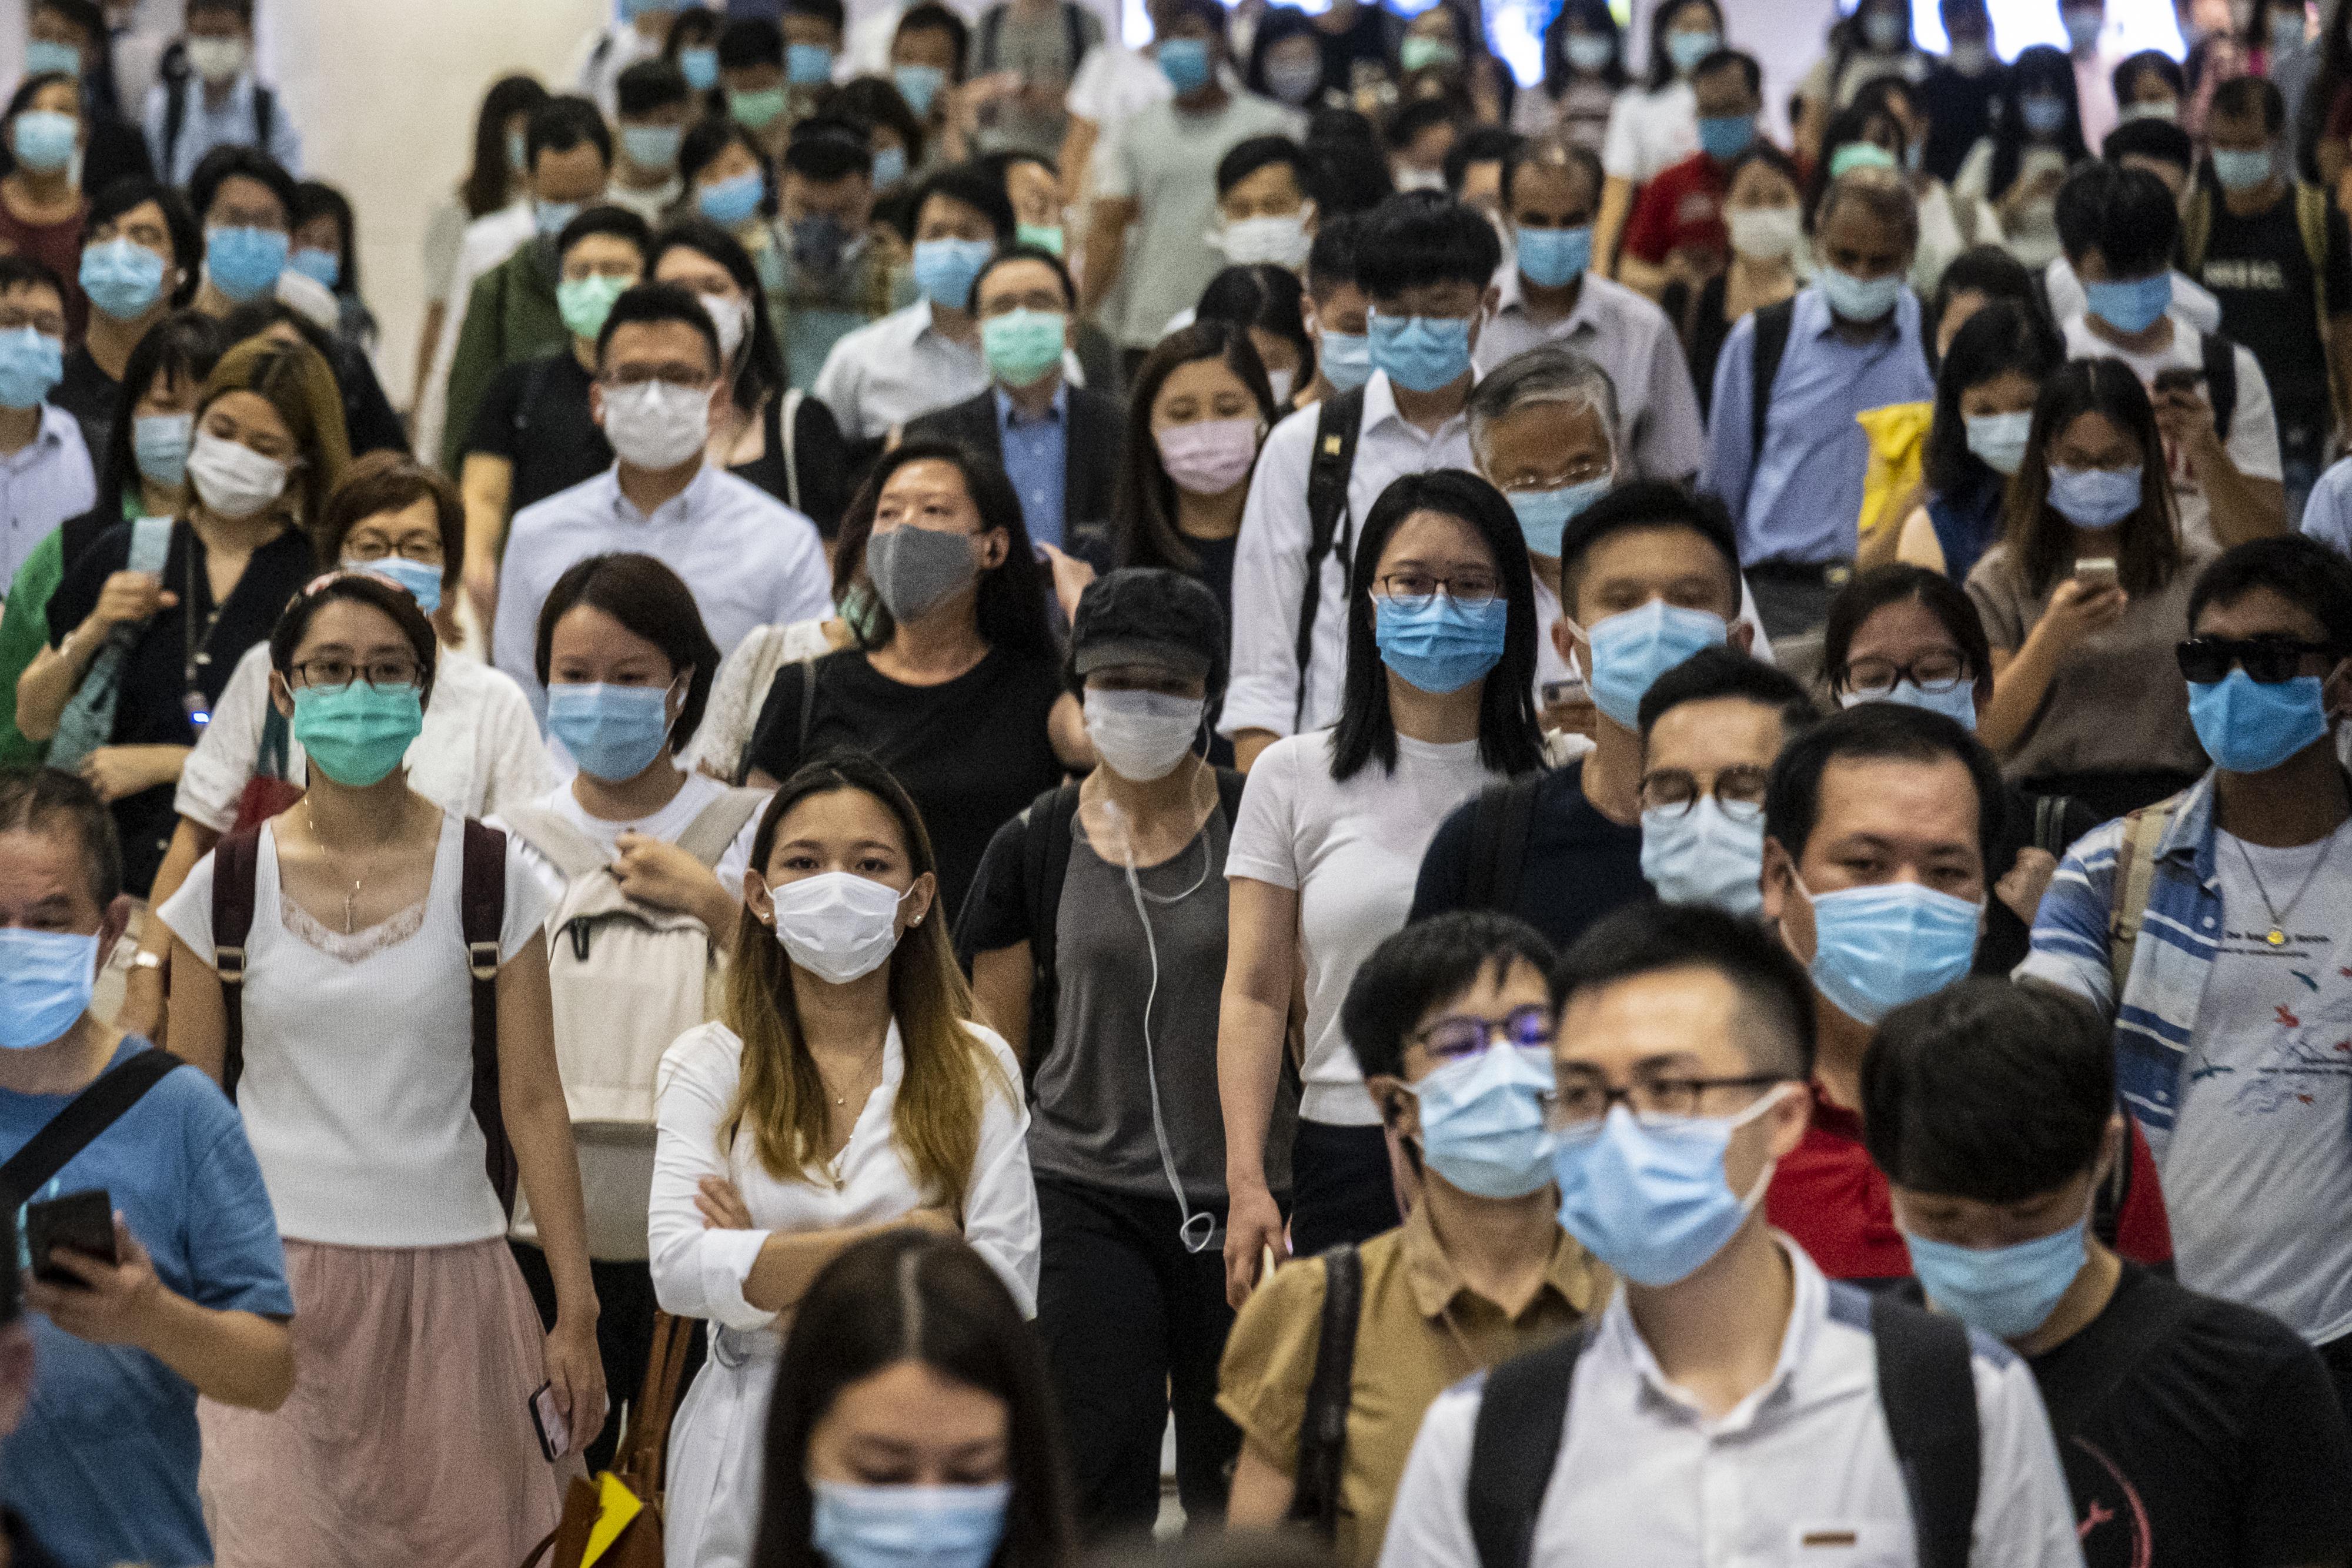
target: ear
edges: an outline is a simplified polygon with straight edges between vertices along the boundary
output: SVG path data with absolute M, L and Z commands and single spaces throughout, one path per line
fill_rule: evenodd
M 938 883 L 934 873 L 925 872 L 916 879 L 900 907 L 900 935 L 919 926 L 929 913 L 935 900 Z
M 137 906 L 127 894 L 119 894 L 110 904 L 102 917 L 99 950 L 101 955 L 110 954 L 129 925 Z
M 1735 618 L 1728 628 L 1727 643 L 1733 650 L 1744 655 L 1752 654 L 1756 629 L 1753 623 L 1746 620 L 1738 618 L 1735 612 Z
M 604 386 L 600 380 L 592 380 L 589 409 L 592 420 L 601 429 L 604 423 Z
M 282 717 L 290 720 L 293 714 L 294 703 L 290 686 L 283 674 L 273 670 L 269 676 L 269 693 L 271 703 Z
M 1586 668 L 1588 664 L 1579 651 L 1582 642 L 1567 615 L 1563 615 L 1553 622 L 1549 629 L 1549 634 L 1555 649 L 1564 660 L 1573 664 L 1580 671 Z
M 747 868 L 743 875 L 742 893 L 744 905 L 763 924 L 772 928 L 774 918 L 773 895 L 761 872 L 755 868 Z
M 1767 1129 L 1771 1159 L 1786 1159 L 1801 1143 L 1810 1122 L 1811 1098 L 1803 1086 L 1792 1081 L 1781 1085 L 1774 1092 L 1780 1097 L 1760 1118 Z
M 1310 198 L 1302 204 L 1301 214 L 1302 228 L 1310 236 L 1316 233 L 1319 218 L 1318 209 L 1315 201 Z
M 1003 564 L 1009 554 L 1009 534 L 1002 528 L 995 528 L 981 536 L 981 570 L 985 572 Z
M 2105 1186 L 2116 1169 L 2118 1161 L 2130 1159 L 2128 1135 L 2125 1120 L 2120 1112 L 2110 1116 L 2093 1172 L 2093 1189 L 2095 1193 Z
M 1759 880 L 1764 915 L 1769 919 L 1780 922 L 1785 919 L 1785 908 L 1794 898 L 1794 869 L 1791 858 L 1777 840 L 1768 836 L 1765 841 Z
M 1479 316 L 1481 320 L 1492 318 L 1499 308 L 1500 292 L 1498 285 L 1490 284 L 1482 297 Z
M 1366 1087 L 1380 1111 L 1382 1125 L 1394 1134 L 1402 1138 L 1419 1139 L 1420 1132 L 1418 1098 L 1401 1078 L 1388 1074 L 1376 1074 L 1366 1079 Z
M 2347 657 L 2339 662 L 2325 679 L 2323 685 L 2323 712 L 2329 718 L 2340 717 L 2352 711 L 2352 657 Z

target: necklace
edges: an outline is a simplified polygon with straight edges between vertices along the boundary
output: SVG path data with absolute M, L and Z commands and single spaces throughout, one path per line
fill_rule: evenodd
M 363 866 L 359 875 L 353 877 L 351 889 L 344 896 L 344 914 L 343 935 L 354 935 L 356 904 L 362 891 L 368 867 Z M 304 804 L 308 825 L 331 872 L 340 881 L 342 871 L 334 865 L 334 853 L 316 827 L 315 813 L 310 799 L 306 797 Z
M 2267 945 L 2274 948 L 2284 946 L 2289 939 L 2284 929 L 2284 916 L 2290 914 L 2311 885 L 2332 853 L 2335 836 L 2331 834 L 2314 864 L 2284 908 L 2273 902 L 2242 840 L 2232 838 L 2270 916 L 2270 927 L 2264 938 Z
M 871 1055 L 861 1063 L 856 1072 L 848 1082 L 854 1087 L 862 1082 L 867 1073 L 877 1064 L 887 1046 L 887 1035 L 884 1042 L 877 1046 Z M 833 1095 L 833 1103 L 837 1108 L 845 1105 L 847 1091 Z M 820 1067 L 820 1079 L 822 1083 L 824 1075 Z

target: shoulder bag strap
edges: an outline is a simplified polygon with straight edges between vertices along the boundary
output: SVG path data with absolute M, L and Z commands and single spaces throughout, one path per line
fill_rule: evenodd
M 506 834 L 470 819 L 464 823 L 461 892 L 461 925 L 468 956 L 472 1009 L 473 1113 L 484 1134 L 486 1170 L 505 1210 L 512 1216 L 519 1168 L 504 1129 L 499 1097 L 498 988 L 506 896 Z
M 1215 771 L 1220 803 L 1229 828 L 1237 824 L 1247 776 L 1234 769 L 1219 767 Z
M 2294 186 L 2297 224 L 2313 277 L 2315 329 L 2325 339 L 2330 320 L 2326 283 L 2326 267 L 2328 252 L 2327 195 L 2317 187 L 2297 181 Z M 2324 351 L 2322 357 L 2332 398 L 2337 390 L 2335 354 Z
M 1320 407 L 1307 485 L 1309 531 L 1295 650 L 1298 683 L 1293 725 L 1302 723 L 1321 592 L 1320 580 L 1324 563 L 1339 543 L 1342 519 L 1349 507 L 1349 483 L 1364 413 L 1364 391 L 1360 387 L 1326 401 Z M 1349 565 L 1343 550 L 1342 570 Z
M 1348 1419 L 1352 1401 L 1352 1374 L 1362 1301 L 1362 1269 L 1360 1250 L 1349 1243 L 1324 1251 L 1325 1291 L 1319 1322 L 1317 1357 L 1302 1415 L 1291 1520 L 1313 1525 L 1327 1542 L 1335 1535 L 1340 1481 L 1344 1467 Z
M 265 153 L 268 152 L 271 128 L 275 118 L 274 94 L 270 89 L 256 82 L 253 101 L 253 115 L 255 147 Z
M 2169 799 L 2127 814 L 2124 838 L 2117 850 L 2110 893 L 2109 955 L 2116 1004 L 2120 1007 L 2155 875 L 2157 850 L 2168 827 L 2173 803 Z
M 803 511 L 796 453 L 796 427 L 804 395 L 799 389 L 787 389 L 782 400 L 778 419 L 778 444 L 784 466 L 787 490 L 786 501 L 795 511 Z
M 224 1050 L 221 1082 L 225 1092 L 234 1102 L 243 1065 L 242 987 L 246 970 L 247 948 L 255 913 L 260 830 L 257 826 L 223 837 L 215 847 L 212 915 L 215 971 L 224 995 Z
M 1755 311 L 1750 420 L 1750 465 L 1761 460 L 1766 438 L 1771 390 L 1785 354 L 1792 329 L 1796 296 Z
M 1881 1406 L 1914 1514 L 1918 1568 L 1969 1568 L 1973 1524 L 1979 1488 L 1980 1432 L 1967 1330 L 1959 1322 L 1881 1293 L 1871 1298 L 1870 1312 Z
M 161 1048 L 150 1048 L 116 1064 L 87 1086 L 0 1166 L 0 1215 L 12 1215 L 165 1076 L 182 1063 L 179 1059 Z
M 1482 788 L 1473 802 L 1469 842 L 1465 858 L 1466 873 L 1461 894 L 1461 907 L 1467 910 L 1481 910 L 1494 907 L 1492 894 L 1496 879 L 1505 811 L 1501 797 L 1507 786 L 1490 784 Z
M 677 1394 L 695 1325 L 692 1320 L 656 1312 L 646 1375 L 629 1415 L 629 1431 L 622 1451 L 616 1454 L 613 1472 L 641 1500 L 656 1501 L 661 1494 L 666 1445 L 675 1413 Z
M 818 678 L 816 655 L 804 655 L 800 661 L 803 689 L 801 695 L 797 747 L 794 762 L 795 769 L 805 760 L 813 723 Z
M 1028 812 L 1024 847 L 1024 902 L 1027 911 L 1034 981 L 1041 996 L 1051 997 L 1055 984 L 1059 902 L 1072 856 L 1080 786 L 1065 785 L 1038 799 Z M 1034 1040 L 1029 1043 L 1032 1059 L 1041 1055 L 1053 1042 Z
M 768 797 L 763 792 L 742 789 L 731 789 L 705 807 L 676 841 L 677 847 L 693 856 L 706 870 L 713 870 Z
M 1500 821 L 1496 847 L 1496 855 L 1489 888 L 1489 907 L 1507 915 L 1516 908 L 1531 832 L 1533 808 L 1540 772 L 1501 785 L 1499 802 Z
M 1536 1521 L 1562 1443 L 1575 1368 L 1589 1341 L 1590 1330 L 1580 1329 L 1555 1342 L 1500 1364 L 1486 1374 L 1475 1422 L 1465 1499 L 1465 1515 L 1481 1568 L 1527 1568 L 1531 1560 Z

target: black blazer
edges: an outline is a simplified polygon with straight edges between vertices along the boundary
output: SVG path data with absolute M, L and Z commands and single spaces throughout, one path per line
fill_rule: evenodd
M 1124 434 L 1125 413 L 1119 403 L 1093 391 L 1067 386 L 1063 549 L 1107 571 L 1111 566 L 1110 522 Z M 945 439 L 959 443 L 1001 465 L 1003 453 L 994 385 L 975 397 L 914 418 L 903 427 L 907 439 Z

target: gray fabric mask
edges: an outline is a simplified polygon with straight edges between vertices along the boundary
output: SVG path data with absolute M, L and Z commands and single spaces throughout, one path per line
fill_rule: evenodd
M 944 532 L 905 524 L 873 535 L 866 550 L 866 569 L 875 590 L 895 621 L 901 623 L 922 617 L 944 600 L 975 580 L 979 570 L 970 534 Z

